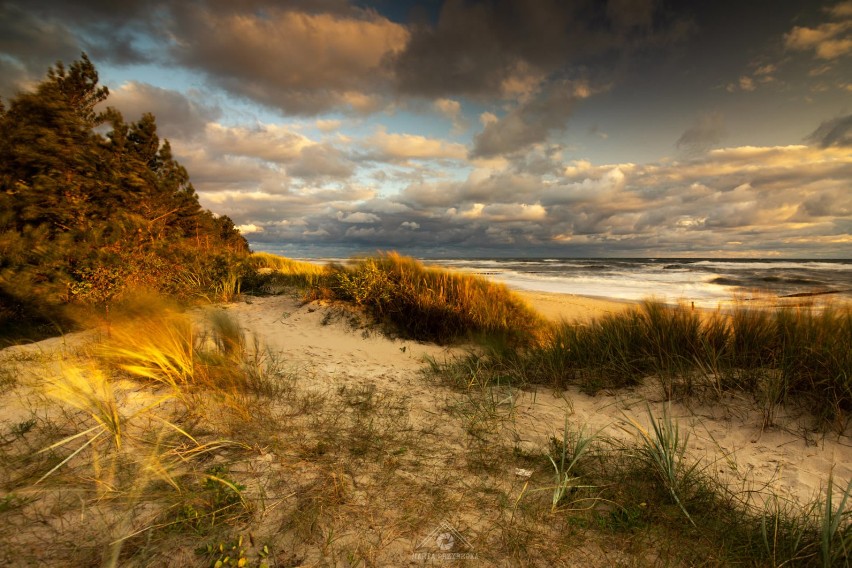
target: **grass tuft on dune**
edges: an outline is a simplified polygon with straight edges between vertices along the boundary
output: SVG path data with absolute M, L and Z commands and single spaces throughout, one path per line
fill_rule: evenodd
M 351 302 L 364 308 L 380 321 L 391 323 L 403 335 L 411 338 L 445 343 L 474 335 L 499 335 L 515 340 L 524 340 L 537 334 L 544 324 L 543 319 L 520 298 L 503 285 L 491 282 L 481 277 L 428 267 L 413 259 L 392 252 L 357 261 L 351 266 L 334 266 L 327 282 L 327 289 L 334 298 Z
M 778 405 L 793 401 L 803 404 L 825 425 L 843 429 L 852 412 L 852 309 L 828 306 L 823 308 L 780 308 L 762 309 L 739 306 L 729 313 L 701 313 L 684 306 L 672 306 L 649 300 L 636 307 L 589 322 L 562 322 L 551 327 L 542 340 L 531 347 L 520 349 L 499 344 L 482 355 L 470 355 L 482 359 L 494 373 L 524 382 L 562 386 L 573 383 L 588 391 L 637 385 L 647 377 L 658 379 L 666 398 L 709 390 L 717 395 L 733 390 L 751 393 L 762 406 L 766 423 L 771 423 Z

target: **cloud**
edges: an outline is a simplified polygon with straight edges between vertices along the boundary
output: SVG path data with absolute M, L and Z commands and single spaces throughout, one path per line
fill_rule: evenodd
M 832 18 L 839 21 L 826 22 L 814 27 L 796 26 L 784 36 L 785 47 L 789 50 L 800 51 L 812 51 L 817 58 L 827 60 L 833 60 L 852 53 L 852 3 L 847 1 L 836 4 L 826 10 Z
M 439 112 L 447 118 L 453 121 L 457 120 L 461 111 L 461 105 L 458 101 L 446 98 L 441 98 L 434 101 L 433 105 Z
M 297 159 L 287 167 L 287 171 L 290 175 L 307 179 L 322 178 L 332 178 L 343 179 L 352 176 L 355 170 L 355 164 L 338 149 L 328 144 L 317 144 L 303 147 Z
M 530 254 L 658 254 L 661 249 L 673 254 L 702 254 L 773 250 L 796 254 L 847 237 L 852 218 L 852 195 L 848 191 L 848 180 L 852 175 L 852 158 L 844 148 L 799 146 L 745 147 L 719 148 L 683 161 L 667 161 L 645 164 L 595 164 L 587 160 L 564 162 L 545 177 L 508 169 L 501 171 L 474 170 L 467 179 L 411 183 L 398 194 L 376 199 L 339 201 L 333 210 L 316 202 L 297 218 L 305 223 L 297 228 L 277 225 L 251 238 L 272 242 L 290 234 L 290 243 L 364 251 L 393 247 L 424 255 L 461 249 L 470 254 L 497 254 L 507 246 L 525 247 Z M 551 156 L 559 164 L 558 153 Z
M 452 134 L 459 134 L 465 131 L 469 126 L 462 113 L 462 107 L 459 101 L 447 98 L 441 98 L 433 101 L 433 107 L 442 115 L 452 122 Z
M 41 18 L 13 2 L 2 2 L 0 6 L 0 71 L 0 96 L 7 98 L 28 87 L 31 82 L 42 79 L 49 67 L 59 59 L 69 60 L 79 57 L 81 48 L 71 32 L 61 23 Z
M 689 153 L 703 152 L 720 143 L 726 132 L 723 114 L 716 112 L 701 115 L 679 138 L 675 144 L 677 148 Z
M 613 0 L 608 4 L 587 1 L 565 2 L 561 0 L 468 2 L 461 0 L 447 0 L 442 6 L 436 22 L 413 27 L 410 40 L 393 61 L 396 83 L 400 93 L 427 97 L 466 96 L 490 98 L 497 95 L 514 100 L 523 100 L 525 95 L 535 91 L 546 78 L 557 71 L 581 65 L 590 58 L 618 52 L 623 58 L 632 50 L 670 39 L 675 25 L 657 6 L 657 2 L 641 0 Z
M 215 123 L 211 123 L 206 126 L 205 137 L 205 144 L 211 151 L 222 154 L 237 155 L 261 159 L 266 161 L 280 163 L 287 163 L 300 157 L 303 149 L 316 143 L 307 137 L 284 126 L 269 124 L 259 124 L 254 127 L 230 127 Z
M 384 63 L 391 55 L 405 46 L 409 35 L 405 28 L 369 10 L 350 9 L 343 13 L 315 13 L 284 8 L 268 3 L 258 10 L 249 5 L 204 3 L 182 3 L 173 7 L 174 14 L 172 54 L 184 65 L 202 71 L 216 84 L 237 95 L 295 114 L 314 114 L 339 107 L 363 111 L 373 110 L 379 103 L 375 97 L 381 83 L 388 79 Z
M 132 81 L 111 90 L 106 104 L 119 110 L 127 121 L 136 121 L 144 112 L 150 112 L 156 117 L 158 128 L 162 136 L 169 138 L 194 138 L 203 133 L 207 124 L 220 118 L 222 113 L 219 107 L 206 104 L 199 96 L 188 96 L 176 91 L 160 88 L 149 84 Z
M 617 28 L 629 30 L 635 28 L 646 30 L 652 26 L 655 7 L 655 3 L 651 0 L 609 0 L 606 10 L 609 17 L 613 23 Z
M 839 19 L 848 18 L 852 18 L 852 1 L 846 0 L 847 1 L 840 2 L 828 8 L 828 12 L 834 17 Z
M 384 127 L 379 127 L 373 135 L 363 141 L 366 157 L 372 160 L 396 162 L 396 161 L 442 159 L 454 159 L 461 160 L 466 158 L 467 150 L 464 145 L 413 134 L 388 134 Z
M 159 48 L 165 41 L 146 41 L 146 36 L 154 36 L 161 40 L 160 26 L 150 14 L 162 12 L 162 2 L 155 0 L 132 0 L 113 2 L 99 0 L 88 2 L 68 2 L 64 0 L 4 0 L 0 5 L 0 96 L 9 97 L 42 79 L 48 67 L 59 61 L 70 62 L 80 57 L 81 52 L 86 52 L 97 65 L 107 62 L 121 65 L 147 63 L 156 59 Z
M 839 147 L 852 147 L 852 114 L 824 121 L 816 130 L 807 137 L 808 141 L 817 145 L 823 148 L 834 146 Z
M 339 129 L 342 125 L 342 121 L 335 119 L 320 119 L 315 122 L 316 128 L 323 132 L 331 132 Z
M 480 116 L 485 129 L 474 137 L 474 145 L 470 155 L 474 158 L 491 157 L 523 150 L 535 144 L 545 141 L 551 133 L 563 129 L 573 112 L 576 101 L 589 95 L 589 88 L 585 82 L 569 82 L 566 81 L 550 85 L 537 96 L 526 102 L 520 104 L 499 118 L 490 113 Z
M 254 224 L 248 224 L 242 225 L 237 226 L 237 228 L 241 234 L 246 235 L 250 234 L 255 233 L 263 232 L 263 228 L 258 226 Z
M 337 219 L 341 222 L 345 223 L 364 224 L 371 224 L 379 222 L 382 218 L 372 213 L 356 212 L 346 215 L 342 211 L 337 211 Z

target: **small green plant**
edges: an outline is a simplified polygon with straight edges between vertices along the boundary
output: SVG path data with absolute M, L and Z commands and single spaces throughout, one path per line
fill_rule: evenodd
M 14 425 L 11 430 L 13 435 L 19 437 L 23 437 L 33 429 L 37 423 L 37 421 L 35 418 L 31 418 L 20 422 Z
M 197 491 L 189 494 L 189 500 L 184 503 L 178 514 L 174 526 L 179 527 L 188 527 L 200 534 L 204 534 L 225 519 L 238 517 L 247 511 L 248 506 L 242 495 L 246 487 L 229 478 L 226 468 L 221 465 L 216 465 L 206 471 L 204 475 L 204 479 Z
M 841 565 L 841 562 L 848 566 L 850 555 L 852 551 L 852 509 L 847 508 L 847 502 L 852 492 L 852 480 L 850 480 L 845 490 L 841 492 L 840 501 L 835 509 L 834 504 L 834 480 L 832 472 L 829 476 L 822 516 L 820 520 L 820 545 L 822 564 L 824 568 Z
M 19 508 L 26 504 L 27 500 L 14 493 L 10 493 L 0 498 L 0 514 L 8 512 Z
M 204 547 L 196 549 L 196 553 L 209 559 L 211 568 L 239 567 L 254 568 L 269 568 L 270 549 L 268 545 L 256 546 L 250 534 L 247 547 L 243 535 L 239 535 L 236 539 L 214 543 L 209 543 Z
M 685 462 L 685 455 L 689 436 L 688 431 L 681 436 L 677 422 L 670 417 L 668 410 L 664 409 L 662 416 L 656 420 L 654 416 L 649 406 L 648 415 L 654 432 L 651 433 L 635 420 L 628 416 L 628 420 L 640 437 L 640 454 L 650 468 L 658 477 L 674 501 L 684 514 L 691 524 L 696 525 L 684 505 L 683 500 L 684 491 L 691 481 L 691 477 L 695 472 L 699 462 L 695 462 L 689 467 Z
M 573 476 L 573 470 L 582 456 L 588 451 L 597 434 L 589 436 L 585 435 L 585 427 L 581 428 L 575 435 L 569 431 L 569 419 L 566 413 L 562 440 L 552 439 L 551 444 L 553 451 L 547 456 L 554 469 L 554 483 L 551 512 L 555 512 L 559 504 L 572 488 L 577 478 Z M 558 464 L 553 454 L 559 459 Z

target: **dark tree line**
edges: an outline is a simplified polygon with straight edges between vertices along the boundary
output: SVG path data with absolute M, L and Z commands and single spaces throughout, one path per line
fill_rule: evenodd
M 160 141 L 154 115 L 146 114 L 137 122 L 127 123 L 116 109 L 99 110 L 108 98 L 108 88 L 98 85 L 98 72 L 85 54 L 67 68 L 59 62 L 33 91 L 18 94 L 5 105 L 0 100 L 0 320 L 21 317 L 21 306 L 34 302 L 42 305 L 74 302 L 107 303 L 131 288 L 143 287 L 177 295 L 191 295 L 195 288 L 209 286 L 248 251 L 248 245 L 227 216 L 218 217 L 201 207 L 186 170 L 174 159 L 168 141 Z

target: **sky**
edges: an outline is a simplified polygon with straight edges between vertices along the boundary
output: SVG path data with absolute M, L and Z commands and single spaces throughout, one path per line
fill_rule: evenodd
M 111 94 L 107 102 L 133 121 L 151 111 L 178 160 L 186 167 L 203 206 L 232 219 L 254 248 L 297 257 L 341 257 L 390 249 L 421 257 L 739 257 L 852 258 L 852 0 L 753 0 L 693 2 L 674 0 L 375 0 L 191 0 L 168 2 L 153 0 L 0 0 L 0 97 L 6 100 L 38 83 L 57 60 L 69 63 L 87 52 Z

